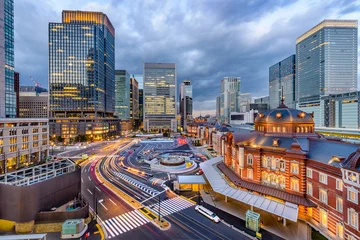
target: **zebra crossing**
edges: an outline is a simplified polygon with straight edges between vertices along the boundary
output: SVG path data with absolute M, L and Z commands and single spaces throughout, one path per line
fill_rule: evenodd
M 178 197 L 173 198 L 163 201 L 161 201 L 160 205 L 160 215 L 162 216 L 166 216 L 171 214 L 182 210 L 193 206 L 194 204 L 178 196 Z M 156 203 L 149 206 L 147 207 L 156 214 L 158 214 L 159 212 L 159 205 L 160 204 Z
M 107 220 L 103 221 L 103 224 L 108 234 L 109 238 L 115 237 L 140 226 L 147 224 L 147 223 L 151 221 L 144 216 L 137 210 L 133 210 L 133 211 L 122 214 Z
M 143 183 L 128 176 L 128 175 L 117 172 L 115 172 L 116 175 L 125 181 L 128 182 L 133 185 L 152 196 L 158 195 L 159 193 L 160 192 Z

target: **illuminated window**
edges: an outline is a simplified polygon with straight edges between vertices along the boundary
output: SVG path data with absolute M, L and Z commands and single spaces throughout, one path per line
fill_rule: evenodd
M 307 194 L 311 196 L 313 195 L 313 190 L 312 183 L 307 183 Z
M 321 183 L 326 184 L 327 184 L 327 175 L 322 173 L 320 173 L 319 180 Z
M 338 179 L 336 179 L 336 189 L 342 191 L 343 189 L 343 184 L 342 180 Z
M 349 208 L 348 209 L 348 221 L 349 225 L 356 229 L 358 229 L 358 214 L 355 209 Z
M 325 210 L 321 209 L 320 210 L 320 224 L 325 227 L 327 227 L 327 212 Z
M 285 161 L 284 160 L 280 160 L 279 163 L 280 171 L 285 171 L 286 165 L 285 166 Z
M 341 212 L 342 214 L 343 210 L 343 201 L 342 197 L 338 196 L 336 198 L 336 207 L 337 211 Z
M 345 238 L 344 237 L 344 227 L 342 223 L 337 223 L 336 233 L 337 237 L 339 237 L 341 239 Z
M 347 196 L 348 200 L 356 204 L 358 204 L 358 192 L 354 189 L 348 189 L 347 192 Z
M 296 174 L 300 173 L 299 172 L 299 164 L 297 163 L 291 163 L 291 173 Z
M 291 178 L 291 180 L 290 184 L 291 190 L 296 191 L 298 192 L 299 190 L 299 180 L 295 178 Z
M 249 169 L 251 168 L 247 169 L 247 176 L 249 179 L 253 179 L 253 169 Z
M 262 158 L 262 167 L 266 168 L 268 164 L 268 161 L 266 157 L 264 155 Z
M 328 195 L 326 190 L 321 188 L 319 190 L 319 200 L 324 203 L 327 204 L 328 202 Z

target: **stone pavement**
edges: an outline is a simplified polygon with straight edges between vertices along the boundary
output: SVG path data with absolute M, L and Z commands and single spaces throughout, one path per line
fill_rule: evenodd
M 261 228 L 280 237 L 285 239 L 298 240 L 304 240 L 308 239 L 308 228 L 307 224 L 299 220 L 295 223 L 288 220 L 285 227 L 282 222 L 277 220 L 277 216 L 261 210 L 256 208 L 253 210 L 261 214 L 262 227 Z M 228 198 L 228 202 L 225 202 L 225 197 L 214 192 L 209 190 L 209 186 L 205 190 L 201 190 L 200 193 L 204 202 L 226 212 L 243 220 L 245 220 L 246 211 L 250 209 L 250 206 Z

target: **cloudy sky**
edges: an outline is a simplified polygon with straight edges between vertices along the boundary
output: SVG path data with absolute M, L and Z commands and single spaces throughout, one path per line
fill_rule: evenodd
M 142 73 L 143 62 L 173 62 L 177 63 L 178 83 L 185 79 L 190 79 L 194 86 L 194 115 L 209 113 L 215 114 L 215 99 L 219 92 L 221 78 L 225 76 L 239 76 L 242 80 L 241 92 L 251 92 L 253 97 L 268 95 L 268 67 L 295 53 L 295 41 L 297 37 L 324 19 L 360 19 L 360 1 L 335 0 L 331 1 L 321 0 L 317 1 L 265 0 L 261 1 L 249 0 L 183 0 L 179 1 L 151 0 L 53 0 L 15 0 L 15 69 L 20 72 L 22 85 L 31 85 L 30 75 L 44 86 L 48 85 L 48 22 L 61 22 L 61 10 L 78 10 L 101 11 L 108 15 L 116 30 L 116 69 L 125 69 L 132 73 Z

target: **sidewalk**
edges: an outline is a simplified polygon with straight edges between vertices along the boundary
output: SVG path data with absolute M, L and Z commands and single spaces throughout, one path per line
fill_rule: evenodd
M 263 239 L 278 239 L 305 240 L 307 239 L 307 234 L 308 228 L 306 224 L 300 221 L 296 223 L 287 221 L 287 226 L 283 226 L 282 222 L 277 221 L 277 217 L 276 216 L 263 211 L 259 209 L 253 209 L 257 212 L 261 214 L 261 221 L 264 221 L 260 231 L 263 235 Z M 206 190 L 209 194 L 207 194 L 201 189 L 200 193 L 204 202 L 209 205 L 210 208 L 214 207 L 215 208 L 225 212 L 231 215 L 229 218 L 231 224 L 242 230 L 245 228 L 245 219 L 246 211 L 250 209 L 250 206 L 228 198 L 228 202 L 225 202 L 224 197 L 212 191 Z M 214 212 L 218 213 L 215 209 Z

